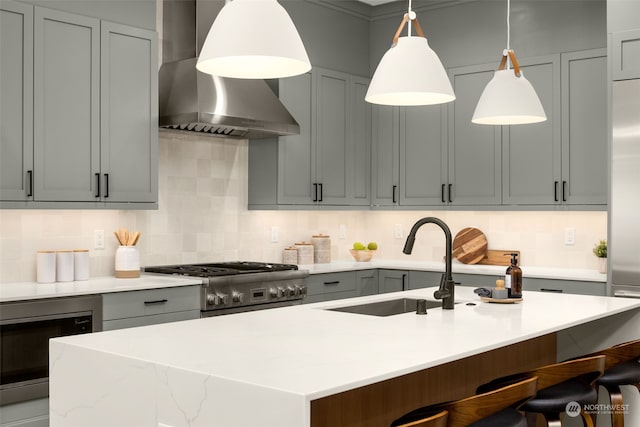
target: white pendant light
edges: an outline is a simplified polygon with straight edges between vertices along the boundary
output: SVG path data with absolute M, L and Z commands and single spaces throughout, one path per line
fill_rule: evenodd
M 365 99 L 369 103 L 385 105 L 410 106 L 438 104 L 454 101 L 455 95 L 446 72 L 436 53 L 430 48 L 414 12 L 411 9 L 411 0 L 409 0 L 409 8 L 395 34 L 391 48 L 387 51 L 379 63 L 370 83 Z M 399 37 L 404 27 L 408 23 L 408 37 Z M 417 37 L 411 35 L 411 25 L 415 23 Z
M 547 119 L 542 105 L 532 85 L 524 76 L 519 66 L 514 53 L 509 47 L 510 39 L 510 0 L 507 0 L 507 48 L 503 52 L 502 60 L 493 78 L 486 86 L 479 100 L 472 118 L 472 122 L 477 124 L 498 125 L 504 125 L 525 124 L 542 122 Z M 509 66 L 510 62 L 513 66 L 513 71 Z
M 258 79 L 279 78 L 303 74 L 312 68 L 303 44 L 294 24 L 284 8 L 275 0 L 234 0 L 226 4 L 216 18 L 209 31 L 198 60 L 196 67 L 200 72 L 223 77 Z

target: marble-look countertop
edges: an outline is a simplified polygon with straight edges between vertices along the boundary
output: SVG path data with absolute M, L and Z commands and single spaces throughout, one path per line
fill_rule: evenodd
M 48 284 L 43 284 L 32 282 L 8 283 L 0 283 L 0 302 L 85 295 L 182 286 L 200 284 L 200 279 L 181 276 L 168 276 L 148 274 L 143 273 L 139 279 L 120 279 L 108 276 L 92 278 L 87 281 L 67 282 L 60 282 Z M 444 271 L 444 263 L 432 262 L 389 260 L 374 260 L 367 262 L 356 262 L 352 260 L 340 260 L 325 264 L 299 265 L 299 269 L 307 270 L 312 274 L 316 274 L 375 269 L 390 269 L 436 271 Z M 593 270 L 534 267 L 522 266 L 523 277 L 584 281 L 607 282 L 607 275 Z M 506 267 L 502 266 L 480 265 L 468 265 L 454 261 L 452 265 L 453 273 L 477 274 L 482 275 L 504 275 Z
M 374 260 L 367 262 L 358 262 L 351 260 L 339 260 L 324 264 L 299 265 L 299 268 L 309 270 L 311 274 L 315 274 L 372 269 L 390 269 L 436 271 L 444 271 L 445 267 L 444 262 L 433 262 L 394 260 Z M 550 267 L 538 267 L 522 265 L 523 277 L 584 281 L 607 282 L 607 275 L 594 270 L 582 269 L 574 269 Z M 453 273 L 488 275 L 504 275 L 507 267 L 505 266 L 463 264 L 453 259 L 452 264 Z
M 113 277 L 102 277 L 92 278 L 86 281 L 46 283 L 25 282 L 17 283 L 6 283 L 0 284 L 0 302 L 5 302 L 51 298 L 66 297 L 129 291 L 195 285 L 201 284 L 201 279 L 195 278 L 142 274 L 140 278 L 133 278 L 121 279 Z
M 454 310 L 430 309 L 426 317 L 408 313 L 387 317 L 369 316 L 326 310 L 332 308 L 406 297 L 431 299 L 435 288 L 430 288 L 259 311 L 165 324 L 52 339 L 50 358 L 50 403 L 51 427 L 97 427 L 119 425 L 142 427 L 256 426 L 309 427 L 312 400 L 428 368 L 547 334 L 629 313 L 631 320 L 622 325 L 615 322 L 614 331 L 625 330 L 630 337 L 640 338 L 640 300 L 593 296 L 524 292 L 524 302 L 517 304 L 482 303 L 470 288 L 458 287 L 455 292 L 458 303 Z M 611 333 L 590 329 L 589 337 L 599 333 L 609 338 Z

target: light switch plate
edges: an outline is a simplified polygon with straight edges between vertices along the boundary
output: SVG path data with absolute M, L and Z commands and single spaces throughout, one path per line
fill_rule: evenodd
M 576 233 L 576 229 L 574 228 L 565 228 L 564 243 L 566 245 L 575 245 Z
M 345 239 L 346 237 L 346 225 L 344 224 L 340 224 L 339 227 L 339 239 Z
M 279 227 L 273 226 L 271 228 L 271 242 L 275 243 L 278 242 L 279 236 L 279 232 L 278 228 Z
M 395 238 L 398 239 L 402 239 L 403 237 L 403 229 L 402 224 L 395 224 L 394 233 Z
M 94 249 L 97 250 L 101 250 L 105 249 L 105 237 L 104 230 L 100 230 L 96 229 L 95 231 L 94 229 Z

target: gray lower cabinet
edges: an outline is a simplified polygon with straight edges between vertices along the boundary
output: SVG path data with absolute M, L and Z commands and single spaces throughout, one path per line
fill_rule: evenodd
M 369 270 L 362 270 L 356 271 L 356 281 L 360 296 L 375 295 L 379 293 L 378 278 L 378 270 L 374 269 Z
M 438 286 L 440 285 L 440 281 L 442 276 L 442 272 L 422 271 L 412 271 L 414 270 L 408 272 L 408 289 L 417 289 Z
M 379 293 L 385 293 L 403 291 L 408 289 L 408 280 L 409 272 L 404 270 L 380 269 L 378 272 L 378 277 Z
M 157 204 L 157 50 L 156 33 L 52 9 L 2 1 L 2 83 L 0 87 L 2 131 L 2 188 L 0 198 L 3 207 L 12 207 L 155 208 Z
M 310 303 L 356 297 L 360 295 L 356 280 L 356 274 L 353 270 L 348 272 L 328 273 L 310 275 L 307 281 L 307 294 L 303 301 L 305 303 Z
M 565 293 L 587 295 L 606 296 L 606 284 L 602 282 L 574 281 L 570 280 L 561 280 L 534 278 L 525 278 L 523 280 L 523 289 L 527 291 L 534 291 L 560 293 Z
M 370 206 L 370 161 L 371 107 L 364 100 L 369 79 L 315 67 L 308 73 L 279 81 L 279 96 L 281 100 L 300 125 L 300 134 L 280 137 L 277 144 L 260 145 L 260 141 L 250 144 L 249 163 L 249 206 L 255 209 L 265 205 L 296 206 Z M 267 195 L 272 193 L 273 180 L 269 178 L 277 174 L 275 200 L 270 201 Z M 277 161 L 264 161 L 275 148 L 277 152 Z M 256 157 L 252 151 L 261 153 Z
M 0 407 L 0 427 L 49 427 L 49 398 L 42 398 L 33 400 L 6 405 Z
M 612 72 L 614 81 L 621 80 L 636 79 L 640 79 L 640 29 L 627 30 L 629 31 L 616 32 L 612 34 Z
M 185 320 L 196 319 L 200 317 L 200 285 L 144 290 L 103 294 L 103 331 L 164 323 Z

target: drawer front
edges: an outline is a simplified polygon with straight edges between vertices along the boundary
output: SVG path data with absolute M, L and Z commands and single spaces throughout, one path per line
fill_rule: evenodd
M 355 272 L 344 272 L 342 273 L 333 273 L 310 275 L 307 282 L 308 295 L 314 295 L 332 293 L 336 292 L 355 291 L 356 287 Z
M 523 290 L 557 293 L 563 293 L 587 295 L 606 296 L 606 284 L 603 282 L 576 281 L 530 278 L 523 278 Z
M 130 317 L 145 316 L 161 314 L 181 311 L 200 310 L 200 285 L 190 286 L 113 293 L 103 294 L 103 320 L 121 319 Z
M 197 310 L 183 311 L 161 314 L 108 320 L 103 322 L 103 330 L 105 331 L 143 326 L 187 320 L 198 319 L 200 318 L 200 309 Z

